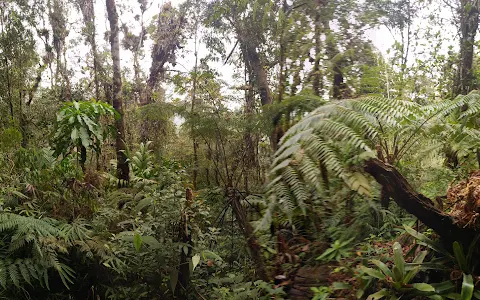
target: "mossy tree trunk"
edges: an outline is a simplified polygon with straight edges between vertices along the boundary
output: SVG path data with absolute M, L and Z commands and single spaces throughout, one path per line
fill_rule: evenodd
M 106 0 L 106 3 L 108 18 L 110 25 L 110 36 L 111 52 L 113 64 L 113 89 L 112 98 L 113 107 L 116 109 L 120 116 L 115 122 L 116 132 L 116 143 L 115 143 L 117 158 L 117 177 L 119 180 L 119 186 L 125 185 L 123 184 L 129 181 L 129 167 L 126 155 L 124 116 L 122 94 L 122 84 L 120 64 L 120 50 L 119 36 L 118 17 L 115 0 Z

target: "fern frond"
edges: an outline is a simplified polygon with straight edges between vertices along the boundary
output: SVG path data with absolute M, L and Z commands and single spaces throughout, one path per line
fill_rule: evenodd
M 464 105 L 468 107 L 467 108 L 464 112 L 460 114 L 460 119 L 468 118 L 477 115 L 480 111 L 480 95 L 478 91 L 474 91 L 464 96 L 459 96 L 459 100 L 456 101 L 458 101 Z
M 286 167 L 282 173 L 282 176 L 290 189 L 295 198 L 297 205 L 301 210 L 304 216 L 306 214 L 306 203 L 308 200 L 309 196 L 305 189 L 305 187 L 296 172 L 292 167 Z
M 337 118 L 338 122 L 341 122 L 346 125 L 352 128 L 357 128 L 364 131 L 367 136 L 372 139 L 378 135 L 378 130 L 365 115 L 351 109 L 345 107 L 339 106 L 337 108 Z
M 20 280 L 19 275 L 17 269 L 18 271 L 16 264 L 12 263 L 7 268 L 10 281 L 17 287 L 21 286 L 20 285 Z
M 336 154 L 333 148 L 319 136 L 312 135 L 304 141 L 303 149 L 306 153 L 312 157 L 318 158 L 318 160 L 323 162 L 327 167 L 331 171 L 340 178 L 344 178 L 346 171 L 344 165 Z
M 322 190 L 322 186 L 318 179 L 321 178 L 321 173 L 319 165 L 308 155 L 305 152 L 304 155 L 297 155 L 298 161 L 298 170 L 301 174 L 306 183 L 313 186 L 318 190 Z
M 340 101 L 319 107 L 289 129 L 281 140 L 280 147 L 277 151 L 269 173 L 271 181 L 267 186 L 268 204 L 263 218 L 257 223 L 263 227 L 272 219 L 274 210 L 279 210 L 279 217 L 284 217 L 291 221 L 297 210 L 303 215 L 307 214 L 308 204 L 311 198 L 322 191 L 322 173 L 320 169 L 320 164 L 324 165 L 330 175 L 342 179 L 349 188 L 363 195 L 370 195 L 370 187 L 369 180 L 361 173 L 352 171 L 349 166 L 351 160 L 359 160 L 371 158 L 379 138 L 385 139 L 391 136 L 415 134 L 425 124 L 421 120 L 427 118 L 428 114 L 419 104 L 409 101 L 390 99 L 374 96 L 357 99 Z M 414 145 L 414 141 L 408 143 Z
M 21 276 L 22 274 L 22 279 L 26 282 L 31 285 L 30 277 L 30 273 L 27 266 L 25 262 L 21 261 L 17 261 L 18 268 L 20 272 Z
M 90 230 L 86 227 L 86 223 L 84 219 L 77 219 L 72 223 L 63 224 L 60 228 L 60 230 L 67 240 L 67 241 L 71 243 L 74 241 L 78 240 L 82 241 L 86 240 L 90 238 Z
M 5 289 L 7 285 L 7 269 L 5 265 L 4 261 L 0 260 L 0 282 L 1 286 Z

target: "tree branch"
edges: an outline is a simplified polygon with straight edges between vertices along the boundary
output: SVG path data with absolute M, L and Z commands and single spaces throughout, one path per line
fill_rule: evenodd
M 384 163 L 377 159 L 369 159 L 364 166 L 364 170 L 375 178 L 377 182 L 383 186 L 387 191 L 390 197 L 400 206 L 416 217 L 427 226 L 433 229 L 447 244 L 447 246 L 451 246 L 454 241 L 460 241 L 464 246 L 468 246 L 477 234 L 475 230 L 468 228 L 459 227 L 451 216 L 443 212 L 436 208 L 431 200 L 423 195 L 416 192 L 402 175 L 392 166 Z

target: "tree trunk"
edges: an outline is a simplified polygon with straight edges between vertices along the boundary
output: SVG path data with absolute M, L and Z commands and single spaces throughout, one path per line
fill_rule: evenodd
M 95 16 L 94 5 L 93 0 L 79 0 L 78 4 L 82 13 L 85 25 L 85 34 L 87 42 L 91 45 L 91 49 L 93 61 L 93 70 L 95 89 L 95 97 L 98 102 L 100 99 L 100 91 L 98 73 L 98 57 L 96 39 L 96 33 Z
M 142 106 L 154 103 L 154 93 L 157 88 L 159 81 L 163 80 L 166 72 L 165 65 L 169 62 L 175 61 L 175 52 L 180 46 L 183 27 L 185 23 L 185 18 L 177 13 L 177 12 L 168 1 L 161 7 L 161 10 L 158 16 L 157 26 L 157 30 L 154 36 L 155 39 L 151 55 L 152 61 L 145 91 L 141 97 L 140 104 Z M 150 120 L 146 119 L 142 123 L 140 132 L 141 140 L 147 142 L 150 132 L 148 131 L 152 131 L 150 123 L 154 123 Z
M 407 181 L 394 167 L 383 162 L 377 159 L 369 159 L 364 166 L 364 170 L 375 178 L 377 182 L 381 184 L 391 198 L 401 207 L 416 217 L 427 226 L 431 228 L 445 241 L 447 246 L 450 247 L 454 241 L 458 241 L 468 248 L 468 247 L 477 234 L 475 230 L 458 226 L 453 218 L 449 215 L 444 213 L 434 206 L 433 201 L 421 194 L 415 192 L 411 186 Z
M 85 165 L 87 158 L 87 150 L 82 144 L 80 147 L 80 161 L 79 161 L 82 171 L 85 172 Z
M 193 195 L 191 190 L 187 188 L 186 193 L 186 197 L 185 208 L 182 214 L 182 218 L 180 224 L 179 232 L 179 236 L 180 242 L 185 244 L 189 246 L 187 251 L 184 251 L 183 247 L 181 248 L 180 253 L 180 259 L 178 279 L 178 284 L 175 290 L 175 294 L 177 298 L 182 299 L 188 299 L 188 291 L 190 280 L 191 275 L 190 270 L 190 264 L 192 255 L 193 243 L 191 235 L 188 215 L 193 202 Z
M 48 1 L 49 16 L 50 24 L 52 28 L 53 38 L 53 48 L 55 49 L 56 59 L 55 84 L 59 85 L 59 80 L 61 77 L 61 86 L 60 101 L 68 101 L 70 96 L 69 88 L 69 79 L 66 73 L 66 69 L 65 58 L 62 62 L 62 58 L 65 54 L 65 43 L 68 32 L 66 27 L 68 22 L 67 23 L 66 17 L 65 4 L 63 0 L 53 0 L 52 2 Z
M 246 212 L 244 208 L 241 203 L 241 196 L 235 189 L 231 188 L 227 188 L 227 195 L 232 204 L 232 208 L 234 213 L 239 227 L 247 241 L 248 246 L 253 260 L 255 265 L 254 265 L 258 278 L 264 281 L 268 282 L 268 278 L 264 263 L 263 258 L 261 251 L 261 247 L 255 235 L 254 230 L 252 226 L 248 221 Z
M 259 94 L 262 106 L 264 106 L 272 103 L 272 97 L 270 89 L 268 83 L 268 77 L 264 66 L 257 51 L 257 47 L 248 37 L 244 37 L 240 34 L 238 34 L 239 41 L 245 58 L 248 62 L 252 70 L 253 80 Z M 280 116 L 274 116 L 273 123 L 274 129 L 270 138 L 272 146 L 273 152 L 278 148 L 278 144 L 283 134 L 283 130 L 280 125 Z
M 196 105 L 197 99 L 196 100 L 197 84 L 198 60 L 197 42 L 198 42 L 197 38 L 198 22 L 196 22 L 195 25 L 195 50 L 194 48 L 195 61 L 193 79 L 192 94 L 191 113 L 195 116 Z M 199 169 L 198 150 L 198 143 L 196 134 L 193 122 L 191 127 L 192 132 L 193 152 L 193 186 L 194 190 L 197 190 L 197 182 Z
M 245 97 L 244 116 L 247 121 L 247 124 L 244 135 L 245 150 L 244 161 L 244 166 L 245 170 L 244 175 L 244 181 L 245 191 L 249 192 L 249 182 L 250 178 L 254 179 L 252 171 L 257 165 L 256 161 L 257 161 L 255 150 L 255 143 L 253 137 L 252 129 L 250 126 L 251 122 L 250 121 L 254 113 L 255 105 L 254 101 L 253 78 L 252 69 L 250 65 L 244 54 L 244 61 L 245 69 L 244 73 L 245 87 Z
M 10 69 L 8 60 L 6 56 L 5 57 L 4 61 L 5 61 L 7 85 L 7 95 L 9 104 L 10 116 L 13 120 L 14 116 L 14 111 L 12 95 L 11 83 L 10 76 Z
M 313 93 L 317 96 L 321 96 L 321 87 L 323 79 L 320 68 L 320 58 L 322 54 L 321 51 L 321 33 L 320 14 L 321 13 L 317 12 L 315 18 L 314 30 L 315 34 L 314 38 L 315 40 L 315 54 L 313 70 L 313 81 L 312 85 L 313 89 Z
M 472 71 L 474 52 L 475 37 L 478 29 L 479 17 L 480 1 L 476 0 L 461 0 L 459 9 L 460 27 L 460 58 L 457 78 L 454 89 L 454 96 L 461 94 L 467 94 L 474 89 L 474 77 Z
M 280 32 L 279 51 L 279 63 L 278 96 L 278 102 L 281 102 L 283 100 L 283 96 L 285 91 L 286 79 L 286 75 L 284 72 L 286 61 L 286 52 L 285 37 L 284 39 L 285 33 L 285 24 L 284 22 Z M 283 0 L 282 9 L 284 14 L 286 14 L 288 6 L 286 0 Z
M 210 177 L 210 172 L 208 167 L 206 168 L 205 169 L 206 183 L 209 188 L 211 185 L 210 179 L 209 175 Z
M 321 95 L 322 74 L 320 68 L 321 46 L 320 18 L 320 14 L 317 12 L 315 19 L 315 57 L 313 69 L 313 83 L 312 83 L 314 95 L 320 97 Z M 329 186 L 328 169 L 324 163 L 320 161 L 320 169 L 324 187 L 328 194 Z
M 110 36 L 111 52 L 113 64 L 113 100 L 112 98 L 113 107 L 116 109 L 120 116 L 115 122 L 116 130 L 116 144 L 115 142 L 117 158 L 117 176 L 119 180 L 119 187 L 129 181 L 129 167 L 125 151 L 126 148 L 125 141 L 124 117 L 122 95 L 122 85 L 120 64 L 119 37 L 118 17 L 115 0 L 106 0 L 106 4 L 109 22 L 110 24 Z
M 336 46 L 330 26 L 328 20 L 324 20 L 323 25 L 325 31 L 326 37 L 326 53 L 332 65 L 332 71 L 333 75 L 332 88 L 333 90 L 332 95 L 334 99 L 340 99 L 344 98 L 347 88 L 344 79 L 343 72 L 341 66 L 341 58 L 338 57 L 340 53 Z
M 246 40 L 240 37 L 240 43 L 245 51 L 245 55 L 248 60 L 251 67 L 255 85 L 256 85 L 258 92 L 260 96 L 262 106 L 272 103 L 272 99 L 271 92 L 268 85 L 268 80 L 266 71 L 265 67 L 261 61 L 260 56 L 254 44 L 246 38 Z
M 277 103 L 282 102 L 285 91 L 286 79 L 286 75 L 284 71 L 286 63 L 286 47 L 284 39 L 285 24 L 281 30 L 280 34 L 279 49 L 280 54 L 279 61 L 279 72 L 278 93 Z M 282 114 L 277 114 L 279 115 L 274 116 L 273 121 L 274 130 L 272 138 L 274 151 L 278 149 L 278 145 L 282 136 L 285 134 L 284 129 L 282 126 Z M 288 8 L 286 0 L 283 0 L 282 9 L 285 15 Z M 290 114 L 287 111 L 286 114 Z
M 23 110 L 24 95 L 23 88 L 19 88 L 19 92 L 18 112 L 19 126 L 22 136 L 21 145 L 23 148 L 26 148 L 28 144 L 28 134 L 25 114 Z

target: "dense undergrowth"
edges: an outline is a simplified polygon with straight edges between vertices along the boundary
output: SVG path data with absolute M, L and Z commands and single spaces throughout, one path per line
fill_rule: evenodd
M 179 162 L 154 155 L 151 141 L 126 150 L 131 176 L 129 183 L 120 182 L 114 173 L 116 161 L 112 161 L 111 170 L 101 170 L 100 155 L 92 156 L 90 161 L 80 159 L 75 150 L 83 147 L 101 155 L 101 147 L 89 147 L 106 128 L 93 115 L 89 116 L 97 126 L 89 128 L 91 133 L 78 136 L 72 133 L 79 125 L 57 131 L 53 144 L 55 148 L 5 148 L 2 153 L 0 233 L 2 242 L 0 273 L 1 295 L 6 298 L 45 299 L 174 299 L 282 299 L 292 297 L 367 299 L 396 298 L 469 299 L 475 295 L 477 237 L 472 237 L 471 245 L 442 243 L 436 234 L 399 206 L 393 194 L 391 202 L 381 206 L 382 189 L 354 165 L 372 158 L 368 144 L 380 139 L 385 141 L 398 130 L 408 136 L 408 130 L 402 118 L 408 118 L 417 134 L 428 136 L 441 124 L 423 123 L 421 133 L 415 126 L 424 118 L 438 122 L 427 115 L 446 115 L 470 99 L 460 98 L 448 106 L 429 108 L 398 101 L 396 114 L 378 133 L 375 124 L 368 123 L 368 114 L 382 114 L 383 104 L 376 99 L 355 100 L 358 106 L 334 105 L 343 115 L 322 107 L 288 131 L 269 174 L 277 176 L 267 188 L 267 194 L 249 193 L 213 185 L 192 191 L 190 177 L 185 167 Z M 468 177 L 469 152 L 462 158 L 466 166 L 452 170 L 445 167 L 440 153 L 409 151 L 396 165 L 418 191 L 431 198 L 443 194 L 431 206 L 448 213 L 462 226 L 477 226 L 477 191 L 480 187 L 475 173 Z M 327 134 L 341 139 L 340 144 L 361 146 L 344 148 L 348 153 L 333 149 L 325 156 L 321 144 L 309 144 L 311 138 L 296 130 L 308 123 L 318 137 L 322 137 L 323 124 L 338 115 L 347 127 L 329 125 Z M 240 200 L 247 223 L 256 224 L 253 232 L 267 280 L 260 280 L 250 238 L 245 238 L 244 224 L 234 202 Z M 311 157 L 304 168 L 305 153 L 316 155 L 313 149 L 320 149 L 317 164 L 324 162 L 333 175 L 326 186 Z M 355 127 L 371 126 L 371 134 L 361 143 Z M 82 108 L 97 105 L 86 102 L 76 106 L 81 117 L 86 119 Z M 472 136 L 459 133 L 459 145 Z M 436 145 L 436 138 L 414 145 Z M 311 118 L 324 111 L 328 114 L 312 122 Z M 54 142 L 63 134 L 70 138 L 61 143 Z M 352 160 L 344 160 L 353 153 L 358 156 Z M 311 274 L 300 280 L 303 270 Z M 356 176 L 347 175 L 356 169 Z M 58 118 L 59 127 L 65 119 Z M 336 147 L 331 142 L 324 147 Z M 398 108 L 405 103 L 407 109 Z
M 363 0 L 284 0 L 191 0 L 167 2 L 152 0 L 4 0 L 0 2 L 0 299 L 76 300 L 131 299 L 226 299 L 315 299 L 429 299 L 480 300 L 480 90 L 478 45 L 475 41 L 480 15 L 480 0 Z M 395 41 L 386 52 L 369 35 L 387 27 Z

